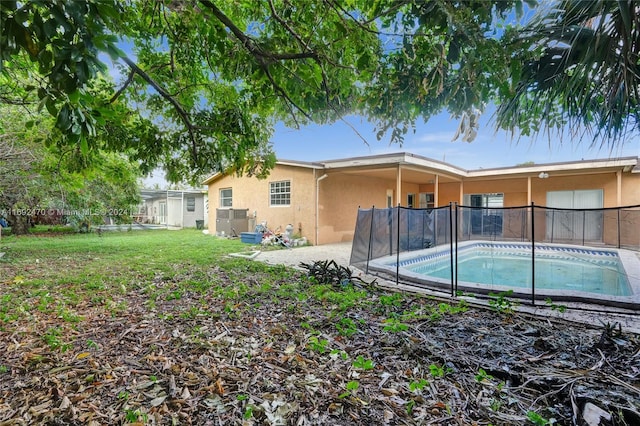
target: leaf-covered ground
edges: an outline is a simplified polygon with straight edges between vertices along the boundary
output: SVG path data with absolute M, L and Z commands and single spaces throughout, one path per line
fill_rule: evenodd
M 51 238 L 2 239 L 0 251 L 7 253 L 0 262 L 0 425 L 26 424 L 68 425 L 83 424 L 306 425 L 439 424 L 446 425 L 593 424 L 640 425 L 640 336 L 600 324 L 591 327 L 527 316 L 502 308 L 497 310 L 471 308 L 459 300 L 441 301 L 362 287 L 322 284 L 297 271 L 224 255 L 245 248 L 241 245 L 186 231 Z

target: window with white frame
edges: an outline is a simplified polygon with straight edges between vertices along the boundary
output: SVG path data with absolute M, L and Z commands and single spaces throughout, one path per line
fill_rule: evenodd
M 225 189 L 220 189 L 220 208 L 231 208 L 232 206 L 232 189 L 230 188 L 223 188 Z
M 291 201 L 291 184 L 288 180 L 286 181 L 279 181 L 270 183 L 270 206 L 289 206 Z

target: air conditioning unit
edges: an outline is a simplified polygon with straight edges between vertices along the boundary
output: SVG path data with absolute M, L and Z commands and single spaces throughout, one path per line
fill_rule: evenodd
M 223 234 L 229 236 L 233 235 L 240 236 L 240 232 L 249 232 L 249 224 L 248 209 L 216 209 L 216 233 L 220 235 Z

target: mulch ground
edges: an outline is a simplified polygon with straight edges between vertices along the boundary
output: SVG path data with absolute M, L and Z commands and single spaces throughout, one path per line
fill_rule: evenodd
M 0 326 L 0 425 L 105 425 L 109 424 L 278 425 L 414 425 L 418 424 L 467 425 L 573 424 L 640 425 L 640 337 L 610 324 L 589 326 L 480 309 L 409 296 L 400 299 L 379 291 L 335 293 L 309 283 L 311 296 L 288 290 L 292 280 L 305 280 L 294 275 L 287 281 L 270 283 L 270 292 L 248 293 L 239 298 L 217 294 L 185 293 L 150 304 L 144 289 L 113 297 L 116 303 L 107 310 L 101 303 L 83 302 L 74 309 L 83 319 L 76 322 L 34 310 L 28 313 L 29 321 L 8 321 Z M 248 276 L 244 284 L 258 288 L 261 279 Z M 237 284 L 220 272 L 219 280 L 227 280 L 230 290 Z M 159 280 L 155 286 L 170 285 Z

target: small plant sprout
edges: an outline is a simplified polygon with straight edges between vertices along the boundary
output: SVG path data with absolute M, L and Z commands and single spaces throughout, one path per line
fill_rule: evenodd
M 384 324 L 383 330 L 388 332 L 397 333 L 402 332 L 408 330 L 409 326 L 396 318 L 390 318 L 385 320 L 384 321 L 385 326 Z
M 332 359 L 336 359 L 339 357 L 343 360 L 345 360 L 345 362 L 348 358 L 348 354 L 344 350 L 334 349 L 330 351 L 330 356 Z
M 412 415 L 414 406 L 415 406 L 416 402 L 414 399 L 412 399 L 408 401 L 406 407 L 406 411 L 408 415 Z
M 539 426 L 550 426 L 554 425 L 557 421 L 553 418 L 549 419 L 544 418 L 543 416 L 538 413 L 534 411 L 528 411 L 527 413 L 527 417 L 534 425 Z
M 324 339 L 320 339 L 316 336 L 311 336 L 308 341 L 307 346 L 310 350 L 323 354 L 328 351 L 328 340 Z
M 445 376 L 445 374 L 449 373 L 453 371 L 453 369 L 449 367 L 442 367 L 436 364 L 430 364 L 429 367 L 430 374 L 435 378 L 441 378 Z
M 410 382 L 409 386 L 409 390 L 414 393 L 420 393 L 424 387 L 428 385 L 429 382 L 425 379 L 423 378 L 418 379 L 420 380 L 414 380 Z
M 346 385 L 345 387 L 346 391 L 339 395 L 339 398 L 345 398 L 352 395 L 356 392 L 359 387 L 359 382 L 357 381 L 349 381 Z
M 495 293 L 489 293 L 490 301 L 489 299 L 489 304 L 497 313 L 509 315 L 513 313 L 517 304 L 508 298 L 513 294 L 513 290 L 509 290 L 505 292 Z
M 350 337 L 357 332 L 357 327 L 355 323 L 352 319 L 348 318 L 343 318 L 337 322 L 335 326 L 339 334 L 346 337 Z
M 125 418 L 128 423 L 138 423 L 141 419 L 143 424 L 146 424 L 148 421 L 148 414 L 140 411 L 139 409 L 134 410 L 128 409 L 125 412 Z
M 253 406 L 248 404 L 243 414 L 243 418 L 246 420 L 248 420 L 252 418 L 253 416 Z
M 370 370 L 374 368 L 374 365 L 373 361 L 369 359 L 365 359 L 362 355 L 359 355 L 353 363 L 353 368 L 358 368 L 364 370 Z
M 380 295 L 379 300 L 381 305 L 387 307 L 397 307 L 401 306 L 404 298 L 404 295 L 400 293 L 395 293 L 391 295 Z
M 553 310 L 562 313 L 566 312 L 567 309 L 566 305 L 559 305 L 555 304 L 551 298 L 547 298 L 546 300 L 545 298 L 545 304 Z
M 483 369 L 479 368 L 478 372 L 479 373 L 475 375 L 475 380 L 480 383 L 489 381 L 494 378 Z

